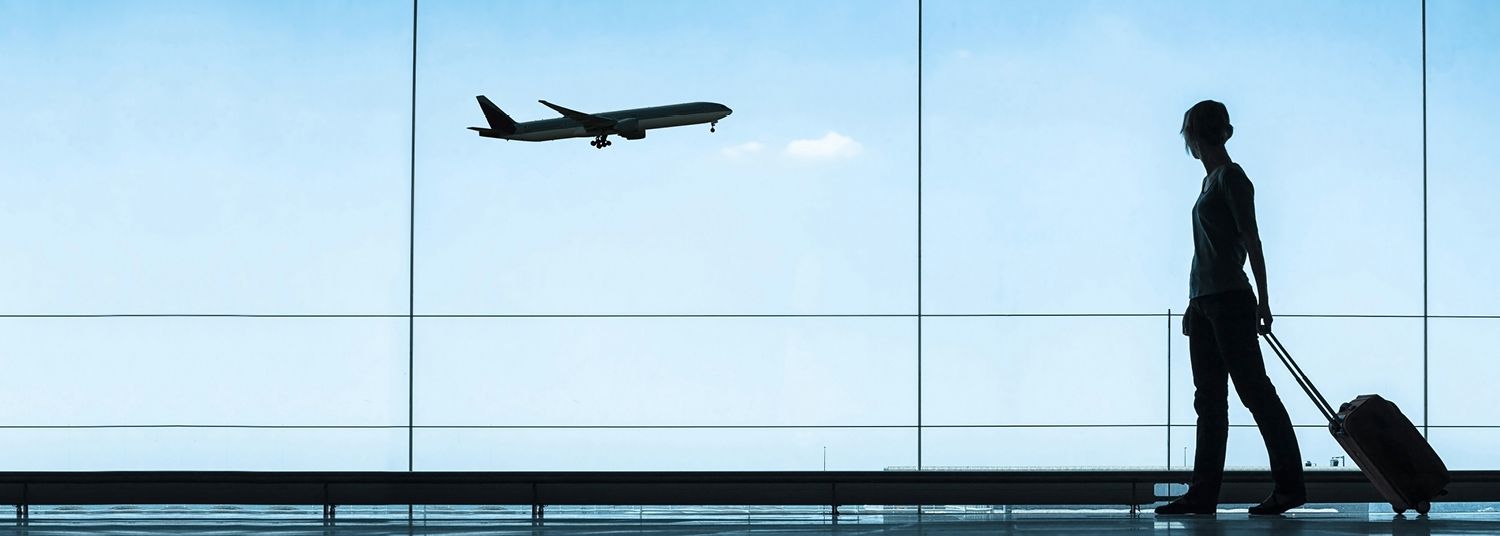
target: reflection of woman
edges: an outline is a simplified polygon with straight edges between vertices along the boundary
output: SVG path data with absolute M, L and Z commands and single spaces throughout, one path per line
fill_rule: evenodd
M 1266 373 L 1256 334 L 1269 332 L 1272 321 L 1266 283 L 1266 270 L 1255 217 L 1252 184 L 1240 166 L 1232 161 L 1224 145 L 1234 132 L 1224 104 L 1206 99 L 1187 110 L 1180 130 L 1189 152 L 1202 162 L 1207 173 L 1192 212 L 1195 251 L 1190 276 L 1190 302 L 1183 319 L 1183 331 L 1190 339 L 1190 356 L 1195 389 L 1194 406 L 1197 413 L 1197 446 L 1191 486 L 1184 496 L 1155 510 L 1159 514 L 1214 514 L 1222 480 L 1228 429 L 1228 381 L 1232 380 L 1243 404 L 1253 415 L 1267 449 L 1275 487 L 1272 495 L 1249 511 L 1255 515 L 1278 515 L 1305 502 L 1306 498 L 1299 447 L 1288 415 Z M 1258 300 L 1242 268 L 1248 257 L 1254 274 Z

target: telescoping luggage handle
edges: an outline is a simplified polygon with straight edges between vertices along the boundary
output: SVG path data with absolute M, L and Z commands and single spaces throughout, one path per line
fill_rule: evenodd
M 1273 351 L 1288 369 L 1296 381 L 1314 402 L 1320 411 L 1330 423 L 1335 424 L 1339 422 L 1337 413 L 1295 362 L 1276 336 L 1268 331 L 1265 335 Z

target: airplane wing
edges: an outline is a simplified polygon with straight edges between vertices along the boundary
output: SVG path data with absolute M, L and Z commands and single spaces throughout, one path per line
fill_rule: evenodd
M 608 118 L 581 112 L 556 105 L 544 100 L 539 100 L 539 102 L 568 118 L 578 122 L 589 128 L 606 128 L 615 125 L 616 121 Z

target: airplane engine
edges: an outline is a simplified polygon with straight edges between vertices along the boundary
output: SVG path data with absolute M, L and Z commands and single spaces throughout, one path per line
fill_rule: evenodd
M 638 120 L 633 118 L 619 120 L 612 129 L 622 137 L 629 140 L 634 140 L 643 139 L 646 134 L 644 129 L 640 128 Z

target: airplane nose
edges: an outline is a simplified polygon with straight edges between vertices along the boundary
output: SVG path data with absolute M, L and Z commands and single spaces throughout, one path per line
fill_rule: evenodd
M 722 109 L 722 110 L 726 116 L 732 114 L 733 110 L 726 106 L 722 105 L 720 105 Z

